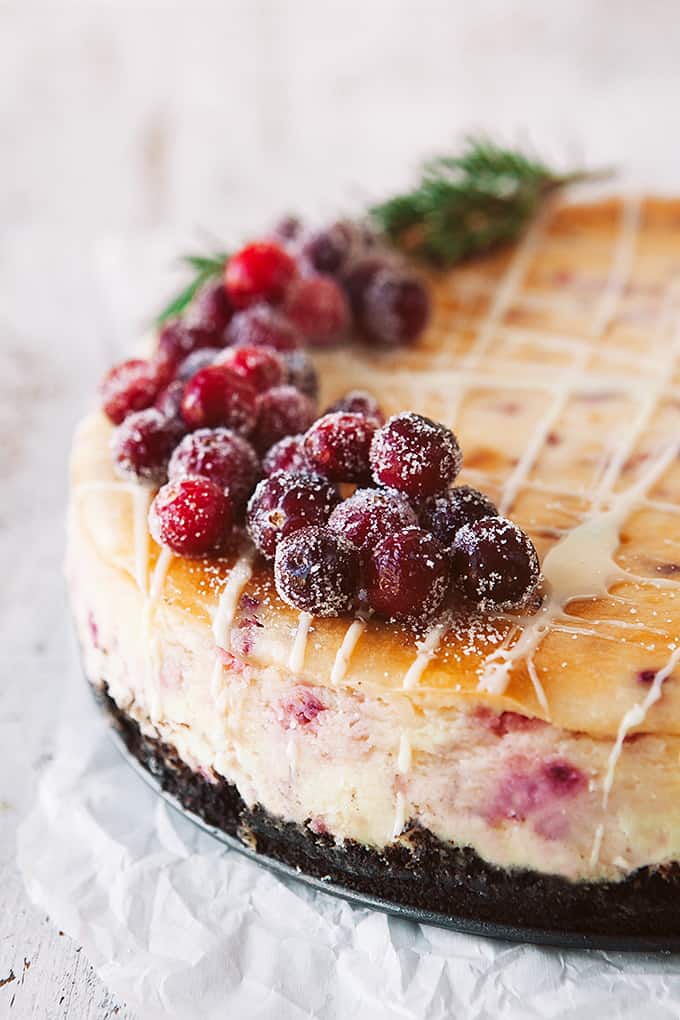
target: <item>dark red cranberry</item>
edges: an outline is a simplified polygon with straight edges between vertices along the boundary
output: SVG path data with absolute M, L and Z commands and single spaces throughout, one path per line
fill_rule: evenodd
M 317 526 L 307 526 L 281 539 L 276 551 L 274 571 L 276 589 L 280 597 L 288 604 L 299 610 L 323 617 L 337 616 L 350 610 L 356 596 L 359 577 L 359 555 L 356 549 L 340 535 L 326 528 Z
M 225 271 L 225 285 L 228 296 L 233 306 L 237 308 L 245 308 L 258 302 L 278 303 L 282 301 L 289 285 L 296 274 L 296 265 L 294 260 L 280 245 L 270 241 L 261 241 L 247 245 L 229 259 Z
M 231 528 L 231 504 L 228 496 L 220 486 L 206 478 L 186 477 L 168 483 L 160 489 L 153 501 L 149 513 L 149 528 L 155 540 L 178 555 L 188 557 L 198 557 L 219 552 L 224 545 Z
M 304 441 L 304 450 L 305 456 L 312 470 L 333 481 L 356 482 L 365 481 L 370 477 L 369 466 L 369 453 L 376 426 L 375 421 L 362 415 L 343 412 L 335 412 L 321 417 L 309 428 Z
M 119 424 L 131 413 L 145 409 L 153 404 L 160 389 L 159 378 L 152 364 L 143 359 L 130 359 L 115 366 L 105 375 L 100 385 L 100 393 L 104 412 L 113 424 Z
M 440 496 L 430 497 L 423 505 L 419 514 L 422 527 L 429 531 L 447 548 L 451 547 L 457 533 L 462 526 L 473 521 L 495 516 L 498 514 L 497 508 L 487 496 L 470 486 L 459 486 L 448 490 Z
M 301 252 L 303 259 L 318 273 L 336 274 L 340 272 L 348 261 L 352 248 L 355 232 L 352 223 L 339 221 L 312 233 L 303 241 Z
M 303 448 L 304 434 L 298 434 L 285 437 L 271 447 L 264 458 L 262 468 L 264 475 L 268 476 L 278 471 L 298 472 L 308 470 Z
M 166 418 L 157 408 L 150 408 L 130 414 L 122 424 L 117 427 L 111 439 L 111 446 L 114 463 L 117 469 L 121 474 L 156 484 L 162 483 L 166 479 L 168 463 L 173 450 L 185 432 L 184 426 L 175 418 Z
M 185 383 L 196 374 L 199 370 L 212 364 L 221 352 L 220 348 L 206 347 L 195 350 L 182 361 L 177 370 L 175 378 Z
M 333 278 L 328 276 L 315 275 L 297 279 L 291 286 L 287 297 L 286 310 L 290 319 L 298 328 L 308 343 L 313 346 L 324 347 L 337 343 L 346 335 L 350 320 L 350 311 L 348 302 L 343 290 Z
M 220 354 L 215 363 L 227 365 L 240 377 L 250 384 L 256 392 L 260 393 L 284 382 L 284 364 L 281 356 L 273 349 L 268 349 L 264 347 L 240 346 L 229 348 Z
M 296 240 L 300 235 L 303 228 L 303 224 L 299 217 L 290 214 L 281 218 L 275 225 L 272 231 L 272 235 L 275 239 L 279 239 L 288 242 Z
M 155 401 L 154 405 L 166 418 L 177 418 L 181 419 L 181 403 L 184 390 L 184 383 L 178 380 L 174 380 L 161 391 Z
M 370 459 L 373 476 L 378 483 L 404 492 L 412 499 L 420 499 L 443 492 L 453 481 L 461 467 L 462 457 L 456 438 L 449 429 L 422 416 L 409 412 L 404 412 L 390 418 L 385 425 L 376 432 L 371 446 Z
M 361 324 L 371 338 L 383 345 L 390 346 L 412 343 L 423 331 L 429 319 L 430 311 L 430 301 L 427 288 L 421 280 L 397 267 L 389 267 L 376 274 L 365 291 Z
M 646 685 L 651 685 L 655 679 L 657 674 L 657 671 L 653 669 L 644 669 L 638 672 L 637 677 L 639 682 Z
M 186 321 L 189 326 L 217 334 L 222 334 L 228 325 L 230 321 L 234 311 L 226 292 L 222 279 L 209 282 L 202 287 L 194 299 L 189 309 Z
M 376 612 L 388 618 L 426 620 L 438 610 L 444 601 L 449 583 L 450 560 L 447 553 L 436 539 L 418 527 L 411 526 L 393 533 L 384 538 L 370 551 L 366 573 L 366 593 L 369 606 Z
M 314 721 L 321 712 L 325 710 L 325 706 L 321 700 L 307 688 L 302 685 L 293 690 L 292 694 L 284 700 L 281 706 L 282 712 L 288 728 L 295 726 L 307 726 Z
M 312 360 L 304 350 L 297 350 L 283 354 L 286 376 L 285 381 L 311 398 L 316 399 L 319 391 L 319 384 L 317 371 Z
M 453 547 L 453 583 L 462 594 L 484 608 L 510 609 L 525 607 L 536 588 L 540 577 L 540 568 L 537 553 L 529 537 L 512 521 L 499 517 L 489 517 L 463 526 L 457 533 Z
M 371 256 L 360 260 L 352 264 L 344 275 L 343 284 L 352 310 L 360 322 L 362 321 L 365 307 L 365 299 L 368 288 L 378 273 L 387 268 L 390 264 L 387 260 L 378 256 Z
M 158 347 L 153 360 L 164 380 L 168 382 L 174 377 L 179 367 L 186 358 L 196 350 L 207 347 L 216 347 L 220 345 L 219 338 L 214 332 L 196 327 L 191 327 L 181 320 L 175 320 L 166 324 L 161 330 L 158 341 Z
M 248 441 L 236 433 L 226 428 L 200 429 L 184 437 L 174 451 L 168 467 L 168 476 L 171 481 L 187 476 L 199 476 L 208 478 L 226 490 L 230 496 L 236 517 L 241 515 L 260 475 L 260 465 L 256 452 Z
M 417 517 L 406 496 L 393 490 L 383 489 L 358 489 L 348 498 L 342 501 L 333 511 L 328 522 L 328 527 L 338 532 L 359 548 L 370 549 L 376 546 L 378 542 L 395 532 L 417 524 Z
M 302 339 L 298 330 L 283 313 L 264 304 L 249 309 L 234 316 L 228 331 L 228 339 L 234 346 L 267 347 L 280 352 L 294 351 L 301 345 Z
M 358 390 L 352 390 L 334 402 L 325 413 L 331 413 L 340 411 L 361 414 L 374 420 L 380 425 L 384 424 L 385 418 L 376 399 L 366 391 Z
M 253 438 L 254 444 L 260 453 L 264 453 L 275 443 L 286 436 L 305 432 L 316 416 L 315 402 L 291 385 L 282 385 L 273 388 L 258 396 L 256 402 L 257 421 Z
M 311 474 L 278 472 L 260 482 L 249 502 L 247 520 L 249 533 L 260 552 L 268 558 L 273 558 L 279 541 L 284 537 L 308 525 L 325 525 L 333 509 L 340 500 L 337 490 L 324 479 Z
M 202 369 L 193 376 L 186 385 L 182 401 L 181 414 L 191 428 L 225 426 L 246 434 L 252 431 L 256 421 L 255 390 L 228 367 L 213 365 Z

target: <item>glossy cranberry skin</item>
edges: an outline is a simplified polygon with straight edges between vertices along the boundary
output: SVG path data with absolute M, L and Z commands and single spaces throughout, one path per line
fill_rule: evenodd
M 352 390 L 334 402 L 325 413 L 331 413 L 340 411 L 361 414 L 374 420 L 380 425 L 384 424 L 385 420 L 383 413 L 376 399 L 366 391 L 358 390 Z
M 349 259 L 355 235 L 355 231 L 351 223 L 339 221 L 326 227 L 311 233 L 304 239 L 301 249 L 301 254 L 305 262 L 314 270 L 319 273 L 336 274 L 341 271 Z
M 275 304 L 282 301 L 288 287 L 296 274 L 297 268 L 294 259 L 277 243 L 270 241 L 259 241 L 246 246 L 228 260 L 225 270 L 225 287 L 231 304 L 236 308 L 242 309 L 261 301 Z
M 354 482 L 366 481 L 370 476 L 369 465 L 369 453 L 377 422 L 363 415 L 344 412 L 335 412 L 321 417 L 309 428 L 304 441 L 304 450 L 305 456 L 312 470 L 333 481 Z
M 536 590 L 540 577 L 540 566 L 537 553 L 529 537 L 513 522 L 501 517 L 489 517 L 463 526 L 457 533 L 452 552 L 453 584 L 465 597 L 476 603 L 483 609 L 520 609 L 526 606 Z
M 312 360 L 304 350 L 296 350 L 283 355 L 286 376 L 285 382 L 291 385 L 313 399 L 317 398 L 319 390 L 318 374 Z
M 118 425 L 130 414 L 151 407 L 158 394 L 161 383 L 153 365 L 144 359 L 130 359 L 113 367 L 104 377 L 100 385 L 100 392 L 103 411 L 112 423 Z
M 172 454 L 168 469 L 168 476 L 171 481 L 187 476 L 198 476 L 207 478 L 216 483 L 229 494 L 235 516 L 241 516 L 260 476 L 260 463 L 255 450 L 246 439 L 228 428 L 199 429 L 184 437 Z
M 278 471 L 299 472 L 309 470 L 303 449 L 304 435 L 300 434 L 285 437 L 271 447 L 264 458 L 262 464 L 262 470 L 264 475 L 268 476 Z
M 165 417 L 157 408 L 150 408 L 130 414 L 122 424 L 117 427 L 111 438 L 111 449 L 115 467 L 120 474 L 147 482 L 161 484 L 167 476 L 167 467 L 173 450 L 184 434 L 185 428 L 177 419 Z
M 158 347 L 153 360 L 160 374 L 167 383 L 174 378 L 179 367 L 191 353 L 199 349 L 209 347 L 216 347 L 221 345 L 221 340 L 212 331 L 190 326 L 183 321 L 178 319 L 164 325 L 159 335 Z
M 357 489 L 353 494 L 339 504 L 332 512 L 328 522 L 328 527 L 342 535 L 359 549 L 371 550 L 383 539 L 395 532 L 417 524 L 417 517 L 407 498 L 401 493 L 385 489 Z
M 346 336 L 350 321 L 350 311 L 348 302 L 344 292 L 337 282 L 330 276 L 315 275 L 297 279 L 290 287 L 286 303 L 286 311 L 289 318 L 300 331 L 309 345 L 320 347 L 326 347 L 337 343 Z
M 375 546 L 368 558 L 366 573 L 366 595 L 369 606 L 376 612 L 388 618 L 419 620 L 427 621 L 442 605 L 448 591 L 450 564 L 448 555 L 436 539 L 418 527 L 407 527 L 386 537 Z
M 234 310 L 227 295 L 222 279 L 206 283 L 199 291 L 190 306 L 186 319 L 187 325 L 219 335 L 223 333 L 231 320 Z
M 206 478 L 185 477 L 170 482 L 161 488 L 154 499 L 149 512 L 149 527 L 152 535 L 156 541 L 178 555 L 193 558 L 218 553 L 224 546 L 232 525 L 230 499 L 220 486 Z
M 273 388 L 258 396 L 256 402 L 257 420 L 253 437 L 253 442 L 257 450 L 263 455 L 275 443 L 286 436 L 305 432 L 314 420 L 316 413 L 316 406 L 314 401 L 290 385 L 281 385 Z
M 438 496 L 430 497 L 422 506 L 419 517 L 421 526 L 427 530 L 447 548 L 451 547 L 460 528 L 473 521 L 495 516 L 499 513 L 492 501 L 482 493 L 469 486 L 459 486 L 450 489 Z
M 258 305 L 234 316 L 228 331 L 228 339 L 234 346 L 250 346 L 271 348 L 279 352 L 295 351 L 302 344 L 302 338 L 298 330 L 282 312 L 264 305 Z
M 398 268 L 386 268 L 375 275 L 364 293 L 361 324 L 371 338 L 383 346 L 394 346 L 413 343 L 424 330 L 430 315 L 430 302 L 428 290 L 422 281 Z
M 323 617 L 337 616 L 350 610 L 355 600 L 359 582 L 359 558 L 357 550 L 340 535 L 320 526 L 307 526 L 283 538 L 277 546 L 274 569 L 275 584 L 278 594 L 286 603 L 299 610 Z
M 308 525 L 325 525 L 333 509 L 340 500 L 337 490 L 324 479 L 305 473 L 277 472 L 259 483 L 248 504 L 247 523 L 249 533 L 258 550 L 269 559 L 273 558 L 278 544 L 282 538 Z
M 202 369 L 193 376 L 186 385 L 181 406 L 182 417 L 191 428 L 225 426 L 247 435 L 252 431 L 256 420 L 255 401 L 257 397 L 253 388 L 226 366 L 217 366 L 213 365 Z
M 274 350 L 263 347 L 241 346 L 226 349 L 217 359 L 215 363 L 229 366 L 231 370 L 250 385 L 257 393 L 261 393 L 283 382 L 285 373 L 284 364 L 281 356 Z
M 452 432 L 443 426 L 417 414 L 405 412 L 392 417 L 375 433 L 370 452 L 370 461 L 374 479 L 380 484 L 404 492 L 412 499 L 417 500 L 443 492 L 453 481 L 461 468 L 462 456 L 458 443 Z
M 217 356 L 222 352 L 220 348 L 206 347 L 198 349 L 190 354 L 182 361 L 177 370 L 176 375 L 176 379 L 182 382 L 186 382 L 196 374 L 200 370 L 214 363 Z

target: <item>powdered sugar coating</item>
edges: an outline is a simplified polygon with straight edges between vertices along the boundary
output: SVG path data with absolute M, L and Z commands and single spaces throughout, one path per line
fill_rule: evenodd
M 230 531 L 232 520 L 230 500 L 222 488 L 206 478 L 189 477 L 170 482 L 161 488 L 152 502 L 149 512 L 149 529 L 154 539 L 177 554 L 186 557 L 198 557 L 219 551 L 224 544 Z
M 160 385 L 159 377 L 153 366 L 149 362 L 142 359 L 130 359 L 112 367 L 106 374 L 99 385 L 103 411 L 113 424 L 119 424 L 131 413 L 148 408 L 154 401 L 159 391 Z
M 373 477 L 376 482 L 406 493 L 411 499 L 420 499 L 443 492 L 454 480 L 462 465 L 462 454 L 456 438 L 452 432 L 444 426 L 420 415 L 410 412 L 405 412 L 393 416 L 375 433 L 370 450 L 370 461 Z
M 281 540 L 276 551 L 274 570 L 275 585 L 279 596 L 288 604 L 299 610 L 323 617 L 337 616 L 350 610 L 354 601 L 358 585 L 359 557 L 357 550 L 341 536 L 324 527 L 308 526 L 294 532 Z
M 299 331 L 282 312 L 265 305 L 258 305 L 234 315 L 227 332 L 229 342 L 239 346 L 265 346 L 281 352 L 293 351 L 302 345 Z
M 431 497 L 423 504 L 419 516 L 421 525 L 432 534 L 448 549 L 452 546 L 458 531 L 466 524 L 489 517 L 497 516 L 498 510 L 489 498 L 477 490 L 469 486 L 458 486 L 448 490 L 439 496 Z
M 327 408 L 326 414 L 340 411 L 361 414 L 372 418 L 380 425 L 384 424 L 385 419 L 378 402 L 373 395 L 363 390 L 356 389 L 349 391 Z
M 282 353 L 285 370 L 285 381 L 306 395 L 315 400 L 318 396 L 319 388 L 319 380 L 315 365 L 309 355 L 303 349 Z
M 316 406 L 313 400 L 289 384 L 274 387 L 257 397 L 256 406 L 257 419 L 253 437 L 254 444 L 260 453 L 266 452 L 275 443 L 286 436 L 305 432 L 312 423 L 316 415 Z
M 167 418 L 157 408 L 149 408 L 129 415 L 113 432 L 111 438 L 111 450 L 115 468 L 119 474 L 153 484 L 159 484 L 166 480 L 168 464 L 173 450 L 186 431 L 182 423 L 176 419 Z
M 206 477 L 228 492 L 238 513 L 242 513 L 260 475 L 259 459 L 253 447 L 245 438 L 226 428 L 201 429 L 184 437 L 172 454 L 168 469 L 168 478 L 173 480 L 190 475 Z
M 282 471 L 262 480 L 256 488 L 248 504 L 247 523 L 249 534 L 260 552 L 269 559 L 273 558 L 278 544 L 282 538 L 308 525 L 324 525 L 340 499 L 337 490 L 326 480 L 310 473 L 295 473 Z
M 387 536 L 371 550 L 366 573 L 366 587 L 368 604 L 374 611 L 388 618 L 411 620 L 427 620 L 441 607 L 448 592 L 450 564 L 448 555 L 441 545 L 430 534 L 415 526 L 410 526 Z
M 540 578 L 540 566 L 538 556 L 531 540 L 514 522 L 502 517 L 491 517 L 467 524 L 457 533 L 453 548 L 453 566 L 454 584 L 466 597 L 476 602 L 481 609 L 520 609 L 526 606 L 537 588 Z
M 303 472 L 308 469 L 308 464 L 303 450 L 304 434 L 298 434 L 285 437 L 271 447 L 265 456 L 262 463 L 262 470 L 264 475 L 268 476 L 278 471 L 295 472 Z
M 406 496 L 394 490 L 382 489 L 357 489 L 351 496 L 340 503 L 331 513 L 328 524 L 329 528 L 341 534 L 358 548 L 372 549 L 380 541 L 395 531 L 417 524 L 417 517 Z
M 210 365 L 198 371 L 187 383 L 183 395 L 181 409 L 182 416 L 191 428 L 226 426 L 247 435 L 251 433 L 256 421 L 255 390 L 227 366 Z
M 304 439 L 304 452 L 312 470 L 334 481 L 359 482 L 367 480 L 369 476 L 369 453 L 376 428 L 376 421 L 361 414 L 343 412 L 336 412 L 324 415 L 311 425 Z

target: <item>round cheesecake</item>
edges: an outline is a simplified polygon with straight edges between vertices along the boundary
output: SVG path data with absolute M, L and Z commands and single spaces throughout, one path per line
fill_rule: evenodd
M 531 536 L 543 563 L 542 601 L 518 612 L 449 608 L 420 626 L 365 615 L 325 618 L 294 610 L 277 595 L 272 570 L 244 536 L 227 555 L 210 559 L 184 559 L 157 545 L 147 529 L 153 487 L 117 476 L 110 455 L 111 423 L 99 412 L 82 421 L 73 444 L 67 563 L 68 584 L 86 673 L 135 756 L 187 807 L 263 854 L 355 890 L 446 916 L 604 935 L 679 936 L 680 831 L 680 417 L 680 201 L 612 201 L 548 208 L 519 245 L 430 278 L 434 315 L 414 346 L 381 352 L 359 343 L 315 354 L 323 407 L 353 388 L 371 391 L 387 414 L 411 410 L 454 428 L 464 454 L 460 481 L 477 487 Z

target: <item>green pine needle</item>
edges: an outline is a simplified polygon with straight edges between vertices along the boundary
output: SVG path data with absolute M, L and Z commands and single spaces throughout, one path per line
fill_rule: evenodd
M 203 285 L 221 274 L 228 258 L 228 253 L 218 253 L 213 256 L 203 257 L 205 256 L 187 255 L 182 258 L 183 263 L 195 271 L 191 280 L 164 308 L 158 316 L 156 322 L 160 326 L 167 321 L 182 314 L 192 301 Z

